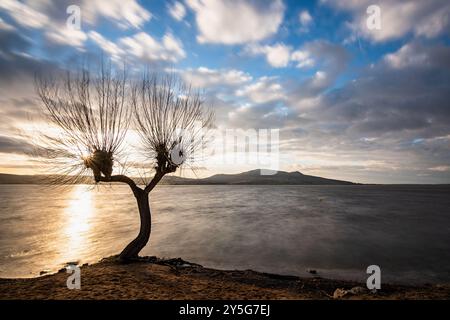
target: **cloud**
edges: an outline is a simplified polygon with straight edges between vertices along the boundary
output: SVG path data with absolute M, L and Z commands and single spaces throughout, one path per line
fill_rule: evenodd
M 267 77 L 258 79 L 235 92 L 237 97 L 245 100 L 228 112 L 228 124 L 245 127 L 263 127 L 277 126 L 281 129 L 281 152 L 287 164 L 300 163 L 311 173 L 368 182 L 427 182 L 434 183 L 448 181 L 448 176 L 438 176 L 443 172 L 448 173 L 445 163 L 450 163 L 450 113 L 449 105 L 450 66 L 447 58 L 450 54 L 450 47 L 439 44 L 422 44 L 416 41 L 411 42 L 381 58 L 378 62 L 362 70 L 355 79 L 337 88 L 331 89 L 338 76 L 345 70 L 350 56 L 342 46 L 323 41 L 314 41 L 305 44 L 299 50 L 309 53 L 302 58 L 314 57 L 314 67 L 318 67 L 313 75 L 303 80 Z
M 416 41 L 412 43 L 408 43 L 404 45 L 396 52 L 388 54 L 384 57 L 385 62 L 392 67 L 398 69 L 413 67 L 426 67 L 437 66 L 435 65 L 450 67 L 450 52 L 448 47 L 440 46 L 433 46 L 428 49 Z
M 34 150 L 34 146 L 25 141 L 21 139 L 17 139 L 5 136 L 0 135 L 0 153 L 6 153 L 25 154 L 29 154 Z
M 323 96 L 341 73 L 346 67 L 349 61 L 349 55 L 344 47 L 322 40 L 307 42 L 298 50 L 290 54 L 290 59 L 298 63 L 316 67 L 315 72 L 311 75 L 302 78 L 294 77 L 290 78 L 286 77 L 281 78 L 275 77 L 261 77 L 239 89 L 235 93 L 236 97 L 241 99 L 241 107 L 231 113 L 235 122 L 239 119 L 240 125 L 246 121 L 257 125 L 258 116 L 262 123 L 269 125 L 268 119 L 281 126 L 285 126 L 289 121 L 298 122 L 301 113 L 320 108 L 323 104 Z
M 297 50 L 291 53 L 291 60 L 297 62 L 297 68 L 301 68 L 312 67 L 314 64 L 314 59 L 313 59 L 308 51 L 301 50 Z
M 152 14 L 135 0 L 129 0 L 125 1 L 119 0 L 98 0 L 94 1 L 90 0 L 36 0 L 27 2 L 29 7 L 46 15 L 54 23 L 56 22 L 61 25 L 66 21 L 69 16 L 67 12 L 67 7 L 71 5 L 75 5 L 80 7 L 82 24 L 96 25 L 100 19 L 105 19 L 112 22 L 121 29 L 125 29 L 134 28 L 139 29 L 148 21 L 152 18 Z
M 29 47 L 30 43 L 28 39 L 24 38 L 20 33 L 16 32 L 15 28 L 0 21 L 0 41 L 1 45 L 0 49 L 0 53 L 3 53 L 3 55 L 8 55 L 12 51 L 19 50 L 17 51 L 22 51 Z
M 298 68 L 306 68 L 315 66 L 319 67 L 321 65 L 329 69 L 334 73 L 338 70 L 342 70 L 346 65 L 349 59 L 349 57 L 346 51 L 342 46 L 334 44 L 324 40 L 316 40 L 314 41 L 305 43 L 301 48 L 294 51 L 292 51 L 292 47 L 286 45 L 282 43 L 278 43 L 274 45 L 267 45 L 251 44 L 246 46 L 243 51 L 243 54 L 252 55 L 264 55 L 268 63 L 275 68 L 288 67 L 290 62 L 294 62 Z
M 94 1 L 90 0 L 84 0 L 81 5 L 84 17 L 92 24 L 95 23 L 99 16 L 113 21 L 120 27 L 126 29 L 131 27 L 136 28 L 141 28 L 143 24 L 151 19 L 152 15 L 148 10 L 143 7 L 135 0 L 129 0 L 125 1 L 121 0 L 98 0 Z
M 44 71 L 49 72 L 55 71 L 56 67 L 54 63 L 44 60 L 37 60 L 25 54 L 17 53 L 13 52 L 16 50 L 21 50 L 29 46 L 29 42 L 18 34 L 14 34 L 14 37 L 10 38 L 8 45 L 10 47 L 1 47 L 5 51 L 0 51 L 0 71 L 0 92 L 4 90 L 7 92 L 13 87 L 22 87 L 18 92 L 14 92 L 20 95 L 25 95 L 26 91 L 22 91 L 24 84 L 22 81 L 29 81 L 33 78 L 35 74 L 39 74 Z M 0 40 L 2 39 L 1 32 L 0 33 Z
M 313 20 L 311 15 L 310 14 L 307 10 L 304 10 L 299 13 L 299 20 L 301 25 L 303 26 L 307 26 L 311 24 Z
M 339 45 L 323 40 L 315 40 L 304 44 L 301 48 L 291 54 L 291 59 L 296 62 L 298 68 L 315 68 L 314 74 L 300 81 L 292 81 L 284 86 L 286 93 L 286 99 L 291 107 L 300 110 L 314 108 L 317 104 L 321 102 L 321 94 L 327 90 L 336 80 L 346 68 L 350 60 L 349 54 L 345 48 Z
M 66 9 L 71 5 L 76 5 L 80 7 L 81 17 L 81 25 L 86 24 L 94 25 L 99 18 L 104 18 L 113 22 L 121 28 L 126 29 L 131 27 L 135 28 L 139 28 L 147 21 L 151 19 L 151 13 L 141 6 L 134 0 L 130 0 L 125 2 L 120 0 L 107 0 L 89 1 L 91 0 L 75 1 L 66 0 L 60 1 L 30 1 L 25 3 L 14 0 L 5 0 L 0 2 L 0 9 L 2 9 L 19 25 L 23 27 L 42 30 L 48 40 L 55 44 L 72 46 L 82 50 L 85 42 L 88 38 L 82 27 L 79 29 L 67 26 L 66 22 L 69 16 Z M 2 26 L 5 26 L 2 20 Z
M 284 11 L 284 6 L 281 0 L 248 1 L 240 0 L 187 0 L 186 3 L 195 13 L 197 26 L 200 34 L 196 38 L 201 43 L 217 43 L 229 45 L 260 41 L 276 33 L 283 19 Z
M 176 38 L 170 33 L 166 33 L 163 37 L 161 42 L 157 41 L 147 33 L 141 32 L 131 37 L 120 38 L 120 42 L 124 47 L 127 53 L 130 53 L 135 56 L 140 58 L 145 61 L 155 61 L 176 62 L 185 57 L 186 55 L 183 49 L 183 46 L 180 40 Z
M 0 3 L 0 8 L 6 11 L 15 22 L 22 26 L 32 28 L 42 28 L 49 24 L 48 18 L 46 15 L 21 2 L 14 0 L 2 0 Z
M 438 172 L 445 172 L 450 171 L 450 166 L 446 165 L 442 165 L 440 166 L 439 166 L 428 168 L 428 170 Z
M 90 39 L 94 41 L 103 51 L 109 54 L 114 58 L 118 59 L 121 55 L 125 54 L 124 53 L 123 49 L 118 46 L 115 42 L 109 40 L 104 37 L 99 33 L 95 31 L 90 31 L 88 35 Z
M 63 45 L 67 45 L 79 48 L 81 48 L 84 46 L 84 42 L 88 39 L 88 35 L 84 32 L 80 30 L 73 28 L 64 27 L 58 28 L 53 28 L 46 33 L 46 37 L 54 43 Z
M 252 55 L 261 55 L 259 54 L 265 55 L 267 62 L 272 66 L 278 68 L 287 66 L 290 60 L 290 55 L 291 48 L 281 43 L 278 43 L 272 46 L 268 45 L 263 46 L 256 44 L 248 45 L 244 50 L 245 53 Z
M 380 42 L 398 39 L 411 33 L 418 37 L 433 38 L 443 34 L 449 34 L 450 26 L 450 5 L 449 1 L 435 0 L 424 1 L 420 0 L 400 1 L 381 0 L 376 2 L 369 0 L 354 1 L 352 0 L 322 0 L 323 3 L 340 10 L 348 12 L 352 15 L 352 19 L 348 25 L 352 32 L 352 36 L 348 40 L 355 40 L 359 35 L 374 42 Z M 381 30 L 369 30 L 366 23 L 368 16 L 366 12 L 369 5 L 377 4 L 381 10 Z
M 450 51 L 450 47 L 438 45 L 425 47 L 414 43 L 408 43 L 397 51 L 386 55 L 378 64 L 365 70 L 360 77 L 341 88 L 328 93 L 323 98 L 322 105 L 316 111 L 323 121 L 336 128 L 346 128 L 341 131 L 352 136 L 365 137 L 383 137 L 385 142 L 391 139 L 393 144 L 402 141 L 405 148 L 414 148 L 418 150 L 431 145 L 437 150 L 441 150 L 444 145 L 441 140 L 428 140 L 438 137 L 450 135 L 450 111 L 448 104 L 450 93 L 447 89 L 450 85 L 450 66 L 447 60 Z M 414 55 L 420 57 L 419 61 L 430 61 L 430 63 L 416 63 L 417 59 L 412 57 L 400 63 L 397 58 L 405 54 L 405 52 L 414 47 Z M 398 148 L 403 148 L 401 144 L 396 144 Z M 376 139 L 376 143 L 382 140 Z
M 118 41 L 114 42 L 105 38 L 100 34 L 94 31 L 90 31 L 89 37 L 106 52 L 110 54 L 113 58 L 118 59 L 130 54 L 144 61 L 158 61 L 174 63 L 182 59 L 186 56 L 183 46 L 180 40 L 175 37 L 170 33 L 166 33 L 160 41 L 157 40 L 145 32 L 140 32 L 132 36 L 120 38 Z
M 184 5 L 178 1 L 176 1 L 172 4 L 168 4 L 167 7 L 169 13 L 174 19 L 178 21 L 182 21 L 186 14 L 186 9 Z
M 448 182 L 450 178 L 450 111 L 448 107 L 450 80 L 450 49 L 445 38 L 429 39 L 448 34 L 446 7 L 436 1 L 420 3 L 416 1 L 393 3 L 393 7 L 400 9 L 396 22 L 387 14 L 389 30 L 382 30 L 379 35 L 363 34 L 358 23 L 365 23 L 367 1 L 360 6 L 354 1 L 342 1 L 330 5 L 344 12 L 349 19 L 353 34 L 377 42 L 399 39 L 388 46 L 381 46 L 368 56 L 360 56 L 348 69 L 353 54 L 358 54 L 357 50 L 348 51 L 345 46 L 325 40 L 299 42 L 283 33 L 286 28 L 312 27 L 316 22 L 315 17 L 302 19 L 299 11 L 293 11 L 289 23 L 282 24 L 283 9 L 278 27 L 268 30 L 278 12 L 267 9 L 279 1 L 264 4 L 255 0 L 227 2 L 211 1 L 179 1 L 186 8 L 179 26 L 186 23 L 186 15 L 192 13 L 197 22 L 198 38 L 207 43 L 242 44 L 243 48 L 231 48 L 225 52 L 216 46 L 202 46 L 200 51 L 192 52 L 192 58 L 198 53 L 198 60 L 190 60 L 174 71 L 194 87 L 205 89 L 205 100 L 213 105 L 217 115 L 217 124 L 229 128 L 280 128 L 280 146 L 285 168 L 307 170 L 311 173 L 338 178 L 370 182 Z M 114 58 L 134 63 L 161 62 L 162 70 L 186 57 L 194 47 L 180 41 L 176 29 L 161 36 L 140 30 L 149 19 L 124 15 L 116 10 L 98 9 L 86 2 L 82 10 L 82 29 L 80 34 L 72 34 L 65 26 L 67 4 L 84 4 L 78 0 L 63 0 L 56 2 L 45 0 L 10 1 L 1 1 L 0 38 L 0 127 L 0 149 L 6 163 L 13 163 L 12 156 L 25 158 L 28 147 L 16 132 L 19 127 L 28 128 L 32 123 L 29 116 L 39 119 L 39 110 L 33 88 L 33 74 L 56 72 L 58 63 L 66 63 L 79 54 L 75 49 L 85 50 L 88 56 L 98 47 Z M 274 68 L 294 68 L 290 70 L 268 70 L 264 77 L 253 63 L 239 58 L 239 51 L 250 55 L 259 56 Z M 129 30 L 112 30 L 107 33 L 88 29 L 93 25 L 110 21 L 100 29 L 118 26 Z M 209 8 L 219 8 L 209 18 L 200 12 Z M 241 7 L 248 9 L 251 14 L 244 17 L 238 14 Z M 162 11 L 175 7 L 176 2 L 172 0 L 169 6 L 162 4 Z M 404 17 L 403 12 L 411 13 L 418 24 L 410 24 L 412 17 Z M 383 15 L 387 1 L 380 0 Z M 203 60 L 206 55 L 219 54 L 212 59 Z M 369 61 L 370 65 L 361 68 L 360 62 Z M 47 46 L 54 43 L 73 48 Z M 45 15 L 46 19 L 36 20 L 39 14 Z M 198 19 L 203 20 L 204 33 Z M 283 37 L 272 38 L 282 33 Z
M 346 49 L 342 46 L 325 40 L 314 40 L 305 44 L 301 49 L 306 55 L 306 59 L 313 59 L 315 65 L 327 70 L 327 73 L 331 73 L 335 74 L 340 72 L 344 70 L 350 60 L 350 56 Z
M 178 71 L 182 76 L 184 80 L 190 84 L 195 87 L 203 88 L 215 86 L 220 85 L 231 86 L 235 86 L 243 84 L 252 80 L 252 78 L 249 74 L 239 70 L 231 69 L 211 69 L 204 67 L 200 67 L 196 69 L 180 70 Z
M 313 19 L 308 10 L 303 10 L 299 13 L 298 20 L 299 18 L 300 28 L 300 32 L 308 32 L 309 30 L 310 25 L 313 23 Z
M 236 95 L 239 97 L 246 97 L 255 103 L 266 103 L 281 99 L 283 98 L 283 90 L 281 85 L 275 81 L 275 78 L 269 77 L 261 77 L 255 82 L 244 87 L 244 88 L 236 90 Z
M 69 16 L 64 12 L 64 19 L 56 20 L 51 19 L 51 16 L 47 15 L 45 10 L 41 11 L 42 7 L 42 2 L 49 6 L 49 3 L 36 1 L 31 3 L 30 5 L 13 0 L 1 1 L 0 8 L 4 9 L 14 20 L 19 25 L 26 28 L 39 29 L 43 30 L 47 38 L 54 43 L 73 46 L 78 48 L 82 48 L 87 37 L 87 35 L 81 30 L 80 30 L 66 26 L 65 19 Z M 32 4 L 36 5 L 38 9 L 33 8 Z
M 3 31 L 11 31 L 16 30 L 14 29 L 16 28 L 11 25 L 7 23 L 0 17 L 0 30 Z

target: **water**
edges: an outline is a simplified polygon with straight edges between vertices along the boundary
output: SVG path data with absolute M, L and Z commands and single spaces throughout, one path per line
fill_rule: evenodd
M 402 283 L 427 283 L 450 282 L 450 187 L 436 186 L 159 186 L 151 194 L 151 205 L 153 216 L 153 229 L 149 245 L 141 253 L 163 257 L 178 257 L 210 267 L 226 269 L 250 269 L 275 273 L 308 276 L 306 269 L 315 269 L 324 277 L 365 280 L 367 266 L 375 264 L 381 267 L 382 281 Z M 91 263 L 113 254 L 117 254 L 138 233 L 139 223 L 135 201 L 128 186 L 114 186 L 94 187 L 81 185 L 62 188 L 27 185 L 0 185 L 0 277 L 37 277 L 42 270 L 56 271 L 72 260 Z

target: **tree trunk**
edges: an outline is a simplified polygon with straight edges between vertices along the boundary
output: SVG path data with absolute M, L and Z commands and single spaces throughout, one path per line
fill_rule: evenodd
M 135 195 L 138 205 L 139 212 L 140 216 L 140 230 L 138 236 L 126 246 L 124 250 L 120 253 L 119 258 L 122 261 L 127 261 L 137 259 L 140 251 L 144 248 L 148 241 L 150 237 L 151 229 L 151 215 L 149 203 L 149 198 L 148 193 L 143 190 L 139 188 L 136 188 Z

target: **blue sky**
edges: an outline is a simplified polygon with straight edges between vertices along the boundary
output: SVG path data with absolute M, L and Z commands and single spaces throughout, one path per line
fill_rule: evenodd
M 0 172 L 33 173 L 33 160 L 26 156 L 27 144 L 16 134 L 30 123 L 30 117 L 37 109 L 32 87 L 33 74 L 54 68 L 70 68 L 73 58 L 102 53 L 116 62 L 125 60 L 134 66 L 150 66 L 158 71 L 172 70 L 194 86 L 204 90 L 208 100 L 216 109 L 218 125 L 228 128 L 279 128 L 281 169 L 361 182 L 390 183 L 450 183 L 450 112 L 448 104 L 450 96 L 449 2 L 444 0 L 422 1 L 354 1 L 346 0 L 296 1 L 196 0 L 174 1 L 52 1 L 48 0 L 26 1 L 5 0 L 0 3 L 0 109 Z M 81 29 L 69 28 L 66 23 L 69 16 L 66 11 L 69 5 L 77 5 L 80 9 Z M 367 8 L 374 3 L 380 10 L 380 29 L 367 28 Z M 252 166 L 211 167 L 202 174 L 251 170 Z

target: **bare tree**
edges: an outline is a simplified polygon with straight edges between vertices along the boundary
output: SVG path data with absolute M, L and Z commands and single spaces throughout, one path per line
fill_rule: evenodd
M 92 74 L 84 69 L 75 76 L 68 73 L 66 77 L 55 81 L 41 78 L 36 81 L 36 89 L 39 97 L 43 103 L 47 119 L 61 131 L 56 137 L 44 134 L 38 147 L 42 156 L 64 167 L 59 183 L 72 183 L 83 179 L 91 172 L 96 183 L 105 182 L 117 182 L 129 185 L 137 201 L 140 218 L 140 230 L 138 236 L 125 247 L 118 257 L 123 261 L 135 259 L 148 242 L 151 231 L 151 215 L 149 203 L 149 194 L 166 174 L 172 173 L 185 166 L 191 166 L 200 157 L 207 133 L 213 122 L 213 113 L 205 107 L 201 95 L 174 76 L 159 77 L 154 74 L 144 74 L 139 81 L 127 81 L 125 72 L 113 72 L 111 66 L 105 68 L 103 63 L 99 74 Z M 150 159 L 153 176 L 142 188 L 131 178 L 124 174 L 113 174 L 114 163 L 124 164 L 117 160 L 125 155 L 121 154 L 125 137 L 133 119 L 142 141 L 142 151 L 146 159 Z

